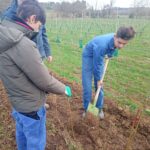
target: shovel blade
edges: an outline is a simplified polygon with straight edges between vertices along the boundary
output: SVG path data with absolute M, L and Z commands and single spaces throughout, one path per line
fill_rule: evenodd
M 96 106 L 90 103 L 89 103 L 87 111 L 91 113 L 96 116 L 98 116 L 99 110 Z

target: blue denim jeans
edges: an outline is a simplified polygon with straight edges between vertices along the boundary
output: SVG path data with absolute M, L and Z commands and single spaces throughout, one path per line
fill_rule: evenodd
M 44 150 L 46 145 L 46 111 L 44 106 L 42 107 L 41 107 L 37 113 L 38 117 L 39 115 L 38 119 L 34 119 L 30 117 L 24 115 L 14 110 L 13 109 L 12 115 L 16 122 L 16 138 L 17 146 L 18 150 Z
M 86 57 L 82 56 L 82 79 L 83 95 L 83 107 L 86 111 L 87 109 L 89 104 L 92 98 L 92 79 L 94 75 L 93 72 L 93 58 L 91 57 Z M 102 88 L 99 94 L 99 95 L 96 106 L 98 108 L 103 108 L 104 100 L 104 93 L 103 88 Z M 97 82 L 94 76 L 94 78 L 95 92 L 97 89 Z

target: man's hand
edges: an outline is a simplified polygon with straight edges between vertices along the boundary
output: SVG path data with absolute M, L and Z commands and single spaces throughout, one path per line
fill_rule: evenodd
M 48 56 L 47 59 L 48 62 L 51 63 L 53 58 L 52 56 Z
M 73 96 L 72 95 L 72 92 L 70 87 L 68 86 L 66 86 L 65 89 L 65 94 L 69 97 Z
M 101 80 L 97 82 L 97 87 L 103 86 L 103 82 Z

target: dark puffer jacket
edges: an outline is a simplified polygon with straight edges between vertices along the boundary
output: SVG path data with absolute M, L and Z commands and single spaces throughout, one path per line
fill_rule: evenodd
M 36 47 L 35 43 L 28 38 L 31 37 L 34 32 L 14 22 L 9 21 L 5 20 L 0 24 L 0 77 L 6 89 L 9 98 L 12 105 L 17 111 L 22 112 L 29 112 L 36 111 L 45 103 L 46 97 L 46 93 L 65 94 L 65 85 L 60 82 L 49 74 L 48 70 L 42 62 L 41 57 L 37 48 Z

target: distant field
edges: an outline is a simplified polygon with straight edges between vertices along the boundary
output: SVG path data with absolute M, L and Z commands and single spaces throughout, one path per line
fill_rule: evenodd
M 141 104 L 145 106 L 150 109 L 150 20 L 138 19 L 128 19 L 124 18 L 114 19 L 64 19 L 59 18 L 55 19 L 47 19 L 47 32 L 52 49 L 53 60 L 53 64 L 47 64 L 49 68 L 61 76 L 65 77 L 71 81 L 75 81 L 81 83 L 81 59 L 82 47 L 92 38 L 96 35 L 108 33 L 115 32 L 118 27 L 122 25 L 132 26 L 136 29 L 137 35 L 135 39 L 130 42 L 123 50 L 119 52 L 119 57 L 112 59 L 109 65 L 105 80 L 105 94 L 106 98 L 110 99 L 115 100 L 124 106 L 128 106 L 133 110 L 137 108 Z

